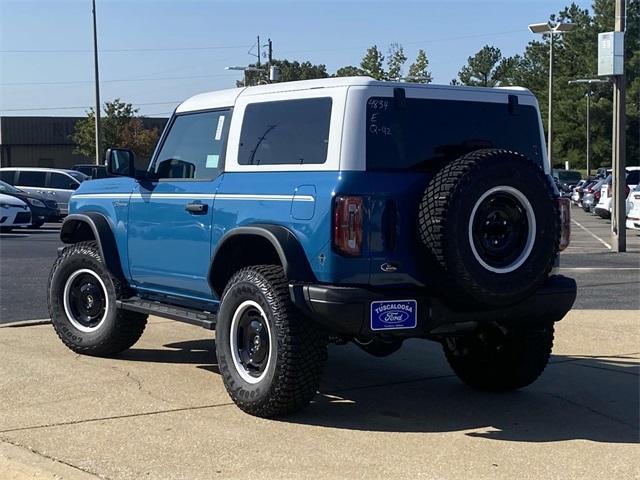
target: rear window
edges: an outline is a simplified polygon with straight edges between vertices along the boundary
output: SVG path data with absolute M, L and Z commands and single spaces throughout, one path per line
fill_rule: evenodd
M 640 170 L 632 170 L 627 174 L 626 181 L 627 185 L 636 185 L 640 183 Z
M 241 133 L 238 158 L 239 165 L 246 165 L 322 164 L 326 162 L 332 103 L 331 98 L 313 98 L 306 99 L 266 102 L 250 104 L 246 107 Z
M 576 182 L 580 181 L 582 177 L 580 172 L 575 171 L 559 170 L 557 172 L 558 179 L 563 182 Z
M 448 160 L 480 148 L 504 148 L 520 152 L 542 166 L 539 122 L 537 110 L 532 106 L 518 105 L 514 113 L 509 113 L 509 106 L 505 103 L 476 102 L 426 99 L 407 99 L 400 106 L 390 97 L 370 97 L 367 104 L 366 139 L 367 170 L 419 170 L 443 160 Z

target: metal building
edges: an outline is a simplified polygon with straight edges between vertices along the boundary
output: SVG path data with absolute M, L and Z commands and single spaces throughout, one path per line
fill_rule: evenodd
M 2 116 L 0 120 L 0 166 L 34 166 L 64 168 L 69 168 L 78 163 L 92 163 L 94 159 L 73 153 L 74 145 L 71 138 L 76 122 L 85 117 L 22 117 Z M 161 131 L 168 120 L 164 118 L 142 118 L 146 128 L 157 128 Z

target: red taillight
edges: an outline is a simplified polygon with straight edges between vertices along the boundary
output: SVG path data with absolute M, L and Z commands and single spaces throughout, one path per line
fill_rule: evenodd
M 630 191 L 630 187 L 627 185 L 625 187 L 625 191 L 624 196 L 626 199 L 629 195 Z
M 559 245 L 559 250 L 562 251 L 568 247 L 570 242 L 571 224 L 570 207 L 570 203 L 569 199 L 565 198 L 558 198 L 558 202 L 559 206 L 561 227 L 561 233 Z
M 351 256 L 357 256 L 361 254 L 363 226 L 362 218 L 363 216 L 363 202 L 362 197 L 352 196 L 337 196 L 334 201 L 333 236 L 333 243 L 336 250 L 343 254 Z
M 596 191 L 595 193 L 594 191 L 594 198 L 595 200 L 599 200 L 601 196 L 601 192 L 600 191 Z

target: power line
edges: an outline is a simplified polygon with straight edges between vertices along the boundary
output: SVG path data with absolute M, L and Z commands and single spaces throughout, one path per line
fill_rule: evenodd
M 205 78 L 230 77 L 232 76 L 228 74 L 212 74 L 210 75 L 182 76 L 166 77 L 150 77 L 126 79 L 121 79 L 101 80 L 101 83 L 120 83 L 127 82 L 150 81 L 177 80 Z M 75 80 L 71 81 L 36 82 L 14 82 L 0 83 L 0 86 L 24 86 L 47 85 L 65 85 L 94 83 L 94 80 Z
M 182 51 L 204 51 L 224 49 L 242 49 L 246 48 L 246 44 L 244 45 L 214 46 L 186 47 L 154 48 L 138 48 L 116 49 L 101 49 L 98 53 L 117 53 L 140 52 L 159 52 Z M 83 53 L 88 53 L 93 50 L 87 49 L 16 49 L 14 50 L 0 50 L 0 53 Z
M 91 108 L 93 105 L 84 105 L 82 106 L 74 106 L 52 107 L 42 107 L 20 108 L 0 109 L 1 112 L 26 111 L 53 110 L 65 110 L 80 109 Z M 182 102 L 182 99 L 177 101 L 156 102 L 144 103 L 139 103 L 131 104 L 134 106 L 167 105 L 170 104 L 178 104 Z
M 434 43 L 451 41 L 467 39 L 487 37 L 517 33 L 522 33 L 522 29 L 516 30 L 469 35 L 456 36 L 452 37 L 445 37 L 434 39 L 423 40 L 407 42 L 402 42 L 402 45 L 413 45 Z M 369 47 L 372 45 L 361 45 L 361 46 L 320 49 L 304 50 L 286 50 L 283 52 L 289 54 L 294 53 L 303 53 L 326 52 L 353 50 L 361 50 Z

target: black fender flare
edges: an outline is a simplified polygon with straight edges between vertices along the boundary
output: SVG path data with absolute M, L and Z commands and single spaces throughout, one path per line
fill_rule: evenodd
M 71 214 L 65 217 L 61 228 L 60 237 L 62 242 L 66 244 L 72 244 L 95 239 L 98 245 L 102 259 L 110 272 L 117 278 L 123 279 L 124 277 L 114 233 L 111 224 L 105 216 L 96 212 L 81 213 Z M 92 239 L 87 230 L 87 226 L 93 235 Z
M 223 290 L 215 287 L 214 276 L 217 269 L 216 266 L 225 261 L 224 252 L 232 243 L 242 237 L 260 237 L 267 240 L 274 248 L 279 258 L 289 282 L 298 282 L 311 283 L 316 281 L 315 276 L 312 271 L 307 257 L 300 243 L 294 233 L 284 226 L 271 224 L 254 224 L 250 225 L 237 227 L 225 233 L 218 243 L 213 254 L 208 274 L 208 282 L 212 291 L 220 298 Z

